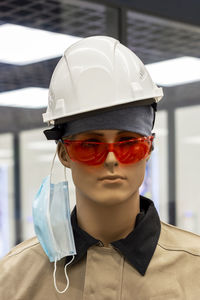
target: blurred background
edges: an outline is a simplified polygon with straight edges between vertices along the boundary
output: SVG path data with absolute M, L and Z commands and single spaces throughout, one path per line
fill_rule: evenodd
M 200 4 L 198 0 L 175 0 L 171 1 L 147 0 L 124 1 L 120 0 L 85 1 L 67 0 L 19 0 L 0 0 L 0 258 L 16 244 L 34 235 L 32 219 L 32 202 L 43 180 L 50 172 L 51 164 L 56 148 L 55 141 L 46 141 L 42 131 L 47 127 L 42 121 L 42 115 L 46 110 L 49 84 L 52 72 L 65 49 L 74 42 L 81 38 L 93 35 L 108 35 L 116 38 L 135 52 L 146 65 L 155 82 L 164 89 L 165 96 L 159 104 L 155 129 L 156 136 L 155 149 L 147 166 L 145 180 L 140 193 L 151 198 L 157 207 L 160 217 L 164 221 L 195 233 L 200 234 L 200 211 L 199 207 L 200 195 L 198 191 L 200 163 L 200 20 Z M 75 203 L 74 187 L 72 181 L 70 172 L 66 171 L 70 189 L 71 210 Z M 56 159 L 54 171 L 57 177 L 62 179 L 63 168 Z

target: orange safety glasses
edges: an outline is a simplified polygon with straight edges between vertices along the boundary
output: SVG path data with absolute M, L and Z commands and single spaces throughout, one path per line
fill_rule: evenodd
M 134 138 L 123 141 L 116 142 L 112 143 L 100 142 L 96 142 L 84 140 L 62 140 L 63 143 L 71 160 L 82 163 L 88 165 L 97 165 L 101 164 L 105 161 L 107 156 L 109 152 L 113 152 L 120 163 L 127 164 L 135 163 L 141 160 L 146 158 L 149 154 L 151 150 L 154 136 L 147 136 L 149 137 Z

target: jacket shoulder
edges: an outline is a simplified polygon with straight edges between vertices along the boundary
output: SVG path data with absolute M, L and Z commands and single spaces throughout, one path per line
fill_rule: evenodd
M 37 238 L 33 236 L 33 238 L 27 240 L 19 244 L 10 250 L 0 261 L 0 266 L 5 265 L 9 266 L 11 264 L 15 265 L 20 264 L 24 265 L 27 263 L 31 263 L 31 261 L 34 261 L 39 260 L 43 258 L 44 261 L 47 261 L 48 259 Z M 25 259 L 25 264 L 24 262 Z
M 158 243 L 159 246 L 167 250 L 181 251 L 186 252 L 193 255 L 200 256 L 200 236 L 191 232 L 187 231 L 161 221 L 161 232 L 160 237 Z
M 39 243 L 37 238 L 32 238 L 19 244 L 15 247 L 5 256 L 1 259 L 0 264 L 0 295 L 0 299 L 10 300 L 41 299 L 47 299 L 49 297 L 42 296 L 37 296 L 39 295 L 44 284 L 50 286 L 51 281 L 52 269 L 52 264 L 50 264 L 49 260 Z M 49 299 L 51 299 L 50 295 Z
M 34 247 L 40 246 L 38 239 L 35 237 L 32 238 L 27 240 L 19 244 L 10 250 L 10 252 L 4 257 L 7 257 L 17 255 L 24 252 L 25 251 L 27 251 L 33 248 Z

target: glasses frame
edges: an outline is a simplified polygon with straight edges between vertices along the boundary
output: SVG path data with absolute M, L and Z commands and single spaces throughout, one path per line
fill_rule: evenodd
M 82 163 L 90 166 L 89 160 L 88 163 L 75 159 L 70 154 L 67 148 L 67 145 L 74 144 L 81 144 L 85 143 L 88 145 L 105 145 L 106 153 L 105 151 L 106 155 L 105 154 L 106 158 L 109 152 L 113 152 L 115 155 L 118 161 L 120 161 L 119 157 L 116 155 L 116 151 L 114 151 L 115 145 L 120 146 L 118 145 L 125 144 L 132 142 L 138 143 L 139 142 L 143 142 L 147 141 L 149 144 L 150 145 L 149 150 L 145 156 L 141 159 L 139 160 L 145 159 L 153 149 L 153 141 L 155 137 L 155 134 L 151 134 L 153 135 L 145 137 L 147 136 L 137 138 L 133 138 L 122 141 L 114 142 L 110 143 L 106 142 L 99 142 L 87 141 L 87 139 L 83 140 L 75 140 L 65 139 L 61 139 L 61 141 L 64 145 L 67 152 L 71 160 Z M 96 165 L 94 163 L 90 165 Z M 97 163 L 97 164 L 101 164 L 102 162 L 101 163 Z

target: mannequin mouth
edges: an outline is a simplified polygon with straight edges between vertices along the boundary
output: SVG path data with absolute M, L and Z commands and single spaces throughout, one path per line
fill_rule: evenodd
M 102 177 L 98 180 L 102 181 L 115 182 L 125 180 L 125 177 L 123 177 L 119 175 L 109 175 L 107 176 Z

